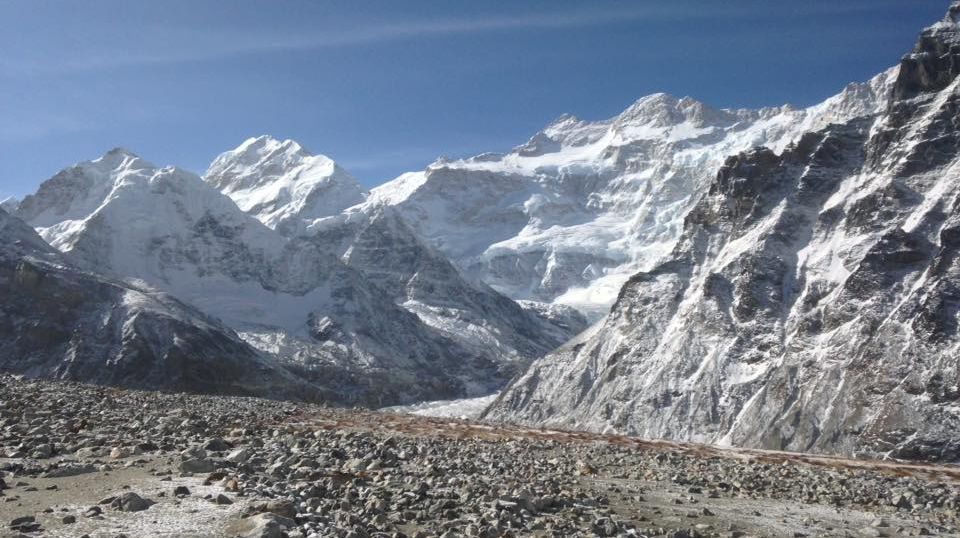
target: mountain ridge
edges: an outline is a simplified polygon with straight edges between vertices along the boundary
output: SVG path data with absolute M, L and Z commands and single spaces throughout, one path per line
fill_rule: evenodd
M 959 211 L 960 139 L 957 129 L 958 80 L 953 66 L 960 55 L 960 26 L 951 20 L 924 30 L 914 51 L 903 58 L 885 100 L 875 114 L 857 117 L 804 134 L 781 153 L 762 147 L 729 157 L 684 219 L 682 236 L 667 258 L 630 278 L 619 294 L 609 317 L 580 339 L 537 362 L 500 395 L 484 415 L 489 419 L 767 449 L 948 461 L 960 460 L 960 448 L 954 435 L 958 429 L 957 296 L 958 278 L 955 229 Z

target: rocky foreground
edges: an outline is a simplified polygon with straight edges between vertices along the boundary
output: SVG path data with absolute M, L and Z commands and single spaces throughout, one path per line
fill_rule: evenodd
M 870 536 L 959 535 L 960 472 L 958 468 L 861 461 L 765 452 L 721 450 L 704 446 L 645 442 L 630 438 L 529 429 L 356 410 L 342 410 L 259 399 L 155 393 L 0 377 L 0 520 L 9 536 L 207 536 L 211 537 L 518 536 Z

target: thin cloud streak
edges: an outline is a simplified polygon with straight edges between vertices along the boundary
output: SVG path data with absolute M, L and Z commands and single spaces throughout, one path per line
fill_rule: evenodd
M 107 43 L 99 50 L 78 51 L 74 56 L 62 50 L 52 51 L 46 56 L 27 58 L 8 54 L 0 59 L 0 75 L 57 75 L 128 67 L 213 61 L 251 54 L 264 54 L 369 45 L 394 41 L 521 30 L 542 30 L 587 27 L 647 20 L 652 21 L 701 19 L 705 18 L 731 20 L 758 17 L 757 9 L 719 7 L 698 8 L 692 12 L 680 6 L 660 6 L 627 9 L 557 13 L 543 13 L 470 19 L 444 19 L 428 21 L 412 21 L 360 26 L 349 30 L 323 31 L 307 34 L 258 35 L 248 29 L 233 29 L 228 32 L 216 32 L 206 28 L 175 35 L 166 27 L 145 28 L 146 38 L 139 43 L 161 42 L 161 46 L 149 51 L 132 49 L 129 42 L 113 44 Z M 796 8 L 793 12 L 811 15 L 858 13 L 881 9 L 885 2 L 872 2 L 806 9 Z

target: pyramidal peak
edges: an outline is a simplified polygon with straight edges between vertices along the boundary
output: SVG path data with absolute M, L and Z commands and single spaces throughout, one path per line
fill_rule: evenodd
M 308 221 L 336 214 L 349 207 L 360 203 L 366 198 L 358 181 L 328 156 L 312 153 L 295 141 L 288 139 L 282 141 L 271 136 L 265 135 L 246 140 L 235 149 L 225 152 L 214 159 L 204 176 L 206 182 L 230 197 L 244 211 L 260 220 L 269 227 L 291 233 L 303 229 Z
M 205 175 L 207 181 L 225 192 L 242 190 L 259 187 L 275 182 L 278 177 L 298 166 L 307 165 L 314 169 L 319 167 L 332 169 L 336 166 L 333 160 L 323 155 L 314 155 L 297 142 L 289 139 L 280 140 L 268 135 L 248 138 L 236 148 L 221 154 L 214 159 Z
M 291 139 L 280 140 L 270 135 L 260 135 L 262 136 L 252 137 L 246 140 L 235 150 L 249 156 L 257 156 L 261 157 L 278 154 L 313 156 L 313 154 L 296 141 Z
M 99 158 L 79 164 L 79 166 L 92 166 L 104 170 L 113 170 L 123 168 L 156 168 L 156 166 L 142 159 L 135 153 L 123 147 L 115 147 L 107 152 Z

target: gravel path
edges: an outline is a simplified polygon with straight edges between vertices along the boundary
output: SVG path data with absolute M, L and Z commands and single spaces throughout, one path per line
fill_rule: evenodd
M 361 410 L 335 409 L 258 399 L 154 393 L 0 377 L 0 521 L 10 536 L 207 536 L 211 537 L 590 536 L 673 536 L 957 536 L 960 489 L 956 467 L 848 460 L 821 456 L 735 450 L 580 433 L 542 430 Z

